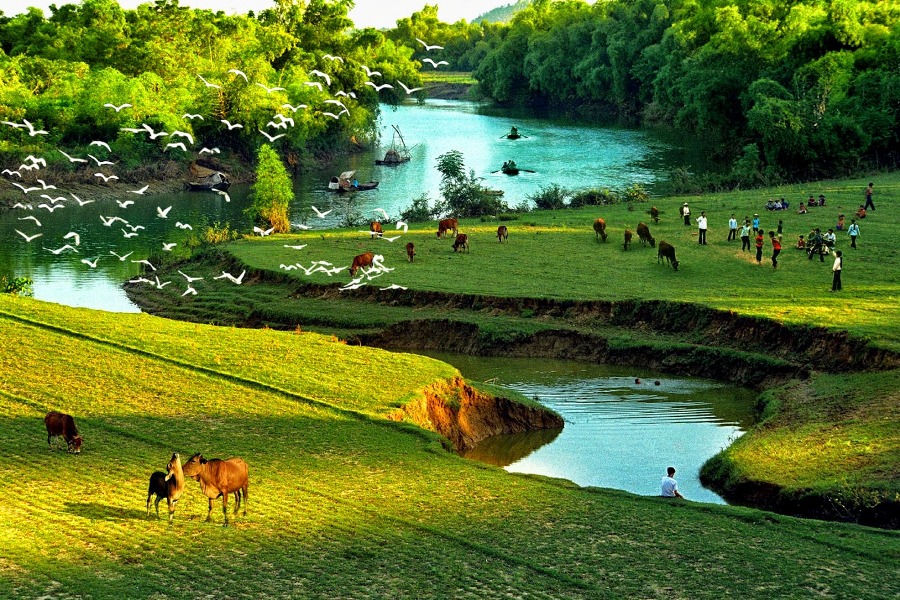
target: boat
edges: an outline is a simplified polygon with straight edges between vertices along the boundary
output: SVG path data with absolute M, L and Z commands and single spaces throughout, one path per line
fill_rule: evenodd
M 392 124 L 394 131 L 394 136 L 392 140 L 391 148 L 387 152 L 382 160 L 375 159 L 375 165 L 394 166 L 410 161 L 411 157 L 409 151 L 397 126 Z M 398 137 L 400 142 L 400 147 L 398 147 L 397 142 Z
M 216 190 L 225 191 L 230 187 L 230 183 L 225 175 L 219 171 L 199 180 L 185 182 L 185 189 L 192 191 L 211 191 Z
M 511 160 L 503 163 L 501 170 L 504 174 L 509 175 L 518 175 L 520 171 L 515 162 Z
M 377 188 L 379 181 L 372 181 L 361 183 L 353 178 L 355 171 L 345 171 L 339 175 L 331 178 L 328 185 L 329 189 L 338 193 L 342 193 L 371 190 Z
M 508 134 L 505 135 L 506 139 L 515 140 L 520 138 L 523 137 L 520 133 L 519 135 L 517 128 L 513 126 Z

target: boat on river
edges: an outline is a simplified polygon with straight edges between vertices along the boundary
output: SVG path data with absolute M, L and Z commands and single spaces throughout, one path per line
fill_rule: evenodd
M 225 191 L 230 187 L 230 183 L 225 175 L 219 171 L 199 180 L 185 182 L 185 189 L 192 191 L 209 191 L 218 190 Z
M 514 126 L 512 126 L 510 132 L 503 136 L 507 139 L 512 140 L 520 139 L 523 135 L 519 133 L 517 128 Z
M 363 183 L 358 182 L 354 177 L 356 171 L 345 171 L 339 175 L 331 178 L 328 185 L 329 189 L 338 193 L 344 193 L 370 190 L 377 188 L 379 181 L 371 181 Z
M 507 175 L 518 175 L 520 171 L 515 162 L 511 160 L 503 163 L 503 165 L 501 168 L 501 172 Z
M 375 159 L 375 164 L 385 166 L 395 166 L 410 161 L 411 157 L 408 149 L 397 125 L 392 125 L 394 132 L 391 148 L 386 153 L 382 160 Z M 399 138 L 400 145 L 396 144 Z

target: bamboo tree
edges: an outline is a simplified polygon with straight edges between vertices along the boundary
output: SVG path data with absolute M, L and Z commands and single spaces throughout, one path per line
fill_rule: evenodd
M 290 201 L 294 198 L 292 183 L 282 162 L 278 155 L 267 143 L 260 147 L 258 154 L 258 163 L 256 171 L 256 182 L 253 187 L 253 203 L 248 209 L 250 216 L 256 221 L 261 221 L 267 223 L 269 228 L 273 228 L 275 233 L 284 233 L 290 231 L 290 224 L 288 216 L 288 208 Z

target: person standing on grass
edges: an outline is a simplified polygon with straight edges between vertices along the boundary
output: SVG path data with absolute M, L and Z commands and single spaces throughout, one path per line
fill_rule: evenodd
M 763 233 L 761 229 L 757 229 L 755 240 L 756 248 L 756 263 L 761 264 L 764 242 L 764 238 Z
M 857 249 L 856 240 L 860 233 L 859 227 L 855 219 L 852 219 L 849 227 L 848 228 L 848 233 L 850 237 L 851 241 L 851 248 Z
M 690 209 L 687 202 L 685 202 L 682 207 L 681 212 L 684 222 L 685 227 L 690 225 Z
M 737 221 L 735 215 L 736 214 L 732 214 L 730 219 L 728 223 L 729 227 L 729 232 L 727 241 L 737 240 Z
M 752 226 L 754 235 L 758 234 L 760 221 L 758 212 L 757 214 L 756 212 L 752 221 Z
M 697 218 L 698 228 L 698 244 L 703 245 L 707 245 L 706 237 L 707 231 L 707 227 L 708 223 L 705 211 L 702 211 L 700 216 Z
M 831 292 L 839 291 L 842 290 L 841 274 L 842 272 L 842 252 L 838 250 L 834 252 L 835 261 L 832 268 L 833 272 L 833 282 Z
M 871 181 L 865 191 L 865 200 L 864 209 L 869 210 L 867 209 L 876 210 L 872 199 L 873 197 L 873 185 L 874 185 Z
M 773 269 L 777 269 L 778 263 L 777 258 L 780 253 L 782 249 L 781 242 L 779 238 L 777 238 L 774 231 L 770 231 L 769 234 L 770 239 L 773 249 L 772 257 L 771 257 Z
M 741 250 L 744 251 L 750 252 L 750 229 L 751 231 L 750 221 L 745 219 L 744 223 L 741 229 L 740 234 L 742 245 Z
M 685 498 L 678 490 L 677 482 L 674 478 L 676 471 L 675 467 L 667 467 L 667 475 L 662 479 L 661 486 L 661 496 L 667 498 Z

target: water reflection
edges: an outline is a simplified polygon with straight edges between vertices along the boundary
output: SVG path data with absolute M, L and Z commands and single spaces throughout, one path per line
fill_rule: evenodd
M 489 437 L 475 447 L 460 453 L 463 457 L 499 467 L 506 467 L 523 459 L 539 448 L 554 441 L 563 430 L 559 429 L 550 429 L 514 434 L 501 434 Z

